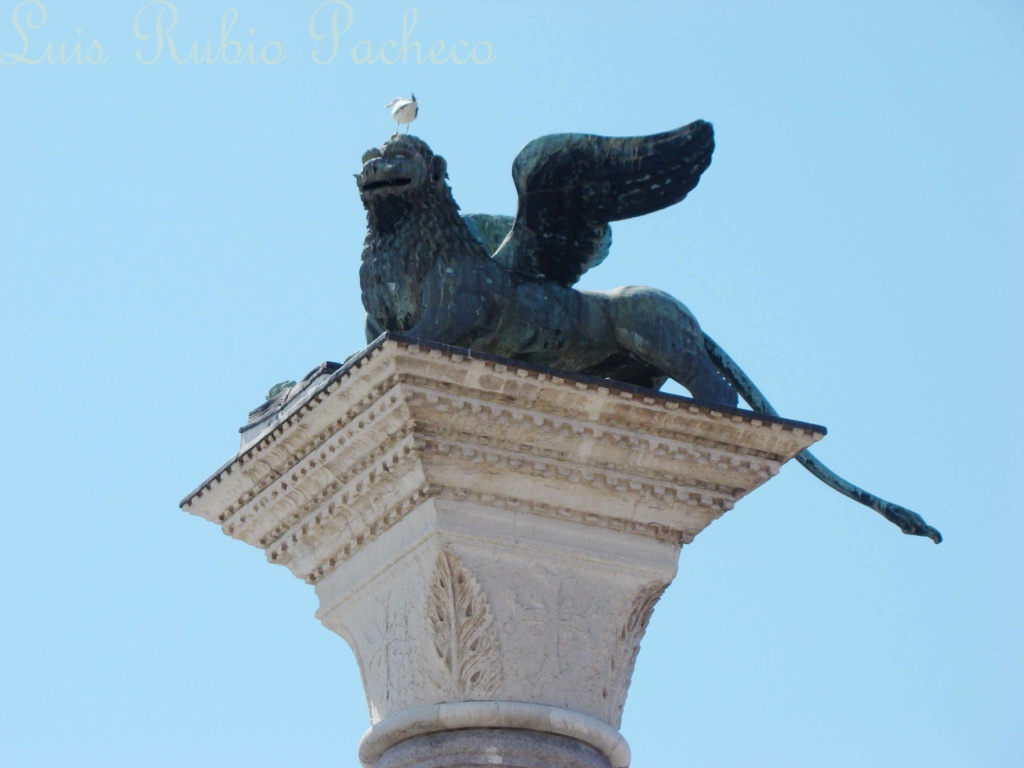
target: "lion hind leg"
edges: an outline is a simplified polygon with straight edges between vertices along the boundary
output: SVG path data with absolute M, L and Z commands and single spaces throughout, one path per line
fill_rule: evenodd
M 738 402 L 738 395 L 731 385 L 719 372 L 705 350 L 704 335 L 692 314 L 679 302 L 667 294 L 651 289 L 619 289 L 617 300 L 614 304 L 615 336 L 618 343 L 624 350 L 654 367 L 686 388 L 695 399 L 734 408 Z
M 696 354 L 689 362 L 689 372 L 690 378 L 686 381 L 680 381 L 691 393 L 695 399 L 708 401 L 730 407 L 736 407 L 738 403 L 738 394 L 719 372 L 708 357 L 702 354 Z
M 738 395 L 731 385 L 724 379 L 705 354 L 688 350 L 678 355 L 659 363 L 655 361 L 671 378 L 687 388 L 694 399 L 729 407 L 736 407 L 738 403 Z

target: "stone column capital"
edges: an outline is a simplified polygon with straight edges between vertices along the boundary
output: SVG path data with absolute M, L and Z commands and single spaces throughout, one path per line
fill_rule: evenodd
M 363 674 L 371 725 L 359 752 L 368 767 L 401 741 L 453 730 L 502 728 L 546 733 L 588 744 L 615 768 L 628 766 L 628 748 L 617 732 L 637 653 L 655 604 L 676 573 L 679 550 L 744 496 L 776 474 L 783 463 L 825 434 L 820 427 L 532 366 L 402 337 L 384 337 L 343 368 L 323 367 L 243 435 L 243 450 L 184 500 L 183 509 L 220 525 L 226 534 L 266 550 L 267 558 L 314 586 L 320 601 L 317 617 L 352 646 Z

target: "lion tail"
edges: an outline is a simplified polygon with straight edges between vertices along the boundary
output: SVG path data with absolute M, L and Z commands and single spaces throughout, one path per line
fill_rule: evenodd
M 928 537 L 937 544 L 942 541 L 941 533 L 929 524 L 918 514 L 902 506 L 881 498 L 853 484 L 836 474 L 809 451 L 805 450 L 796 456 L 797 460 L 812 474 L 834 490 L 874 510 L 906 534 Z M 750 406 L 757 411 L 778 417 L 778 413 L 759 389 L 729 355 L 710 336 L 704 334 L 705 347 L 715 366 Z

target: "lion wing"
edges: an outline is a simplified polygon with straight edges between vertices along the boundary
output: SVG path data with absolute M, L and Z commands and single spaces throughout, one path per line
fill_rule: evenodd
M 709 167 L 714 147 L 712 124 L 698 120 L 677 130 L 645 137 L 612 138 L 580 134 L 554 134 L 531 141 L 519 152 L 513 164 L 513 176 L 518 195 L 518 207 L 513 228 L 493 257 L 508 268 L 525 274 L 571 286 L 589 269 L 602 261 L 610 244 L 610 222 L 647 214 L 680 202 L 697 184 L 702 173 Z

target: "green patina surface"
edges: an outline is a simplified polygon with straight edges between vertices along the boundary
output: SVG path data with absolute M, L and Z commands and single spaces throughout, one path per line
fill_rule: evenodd
M 447 162 L 421 140 L 404 134 L 365 154 L 357 183 L 368 221 L 360 274 L 368 341 L 389 331 L 556 368 L 658 389 L 670 377 L 688 389 L 696 399 L 724 407 L 736 406 L 738 394 L 758 411 L 775 414 L 774 408 L 720 346 L 707 336 L 684 304 L 658 289 L 634 286 L 603 292 L 582 291 L 573 287 L 583 273 L 605 260 L 611 244 L 610 222 L 640 216 L 679 203 L 694 188 L 711 161 L 714 143 L 711 124 L 699 120 L 675 131 L 645 137 L 611 138 L 577 134 L 545 135 L 525 146 L 514 161 L 512 173 L 518 196 L 517 216 L 461 215 L 447 180 Z M 939 533 L 913 512 L 860 489 L 832 472 L 807 451 L 797 459 L 831 487 L 879 512 L 906 533 L 942 540 Z
M 274 398 L 283 391 L 296 385 L 296 381 L 289 380 L 278 383 L 271 387 L 267 394 L 265 399 L 268 401 Z

